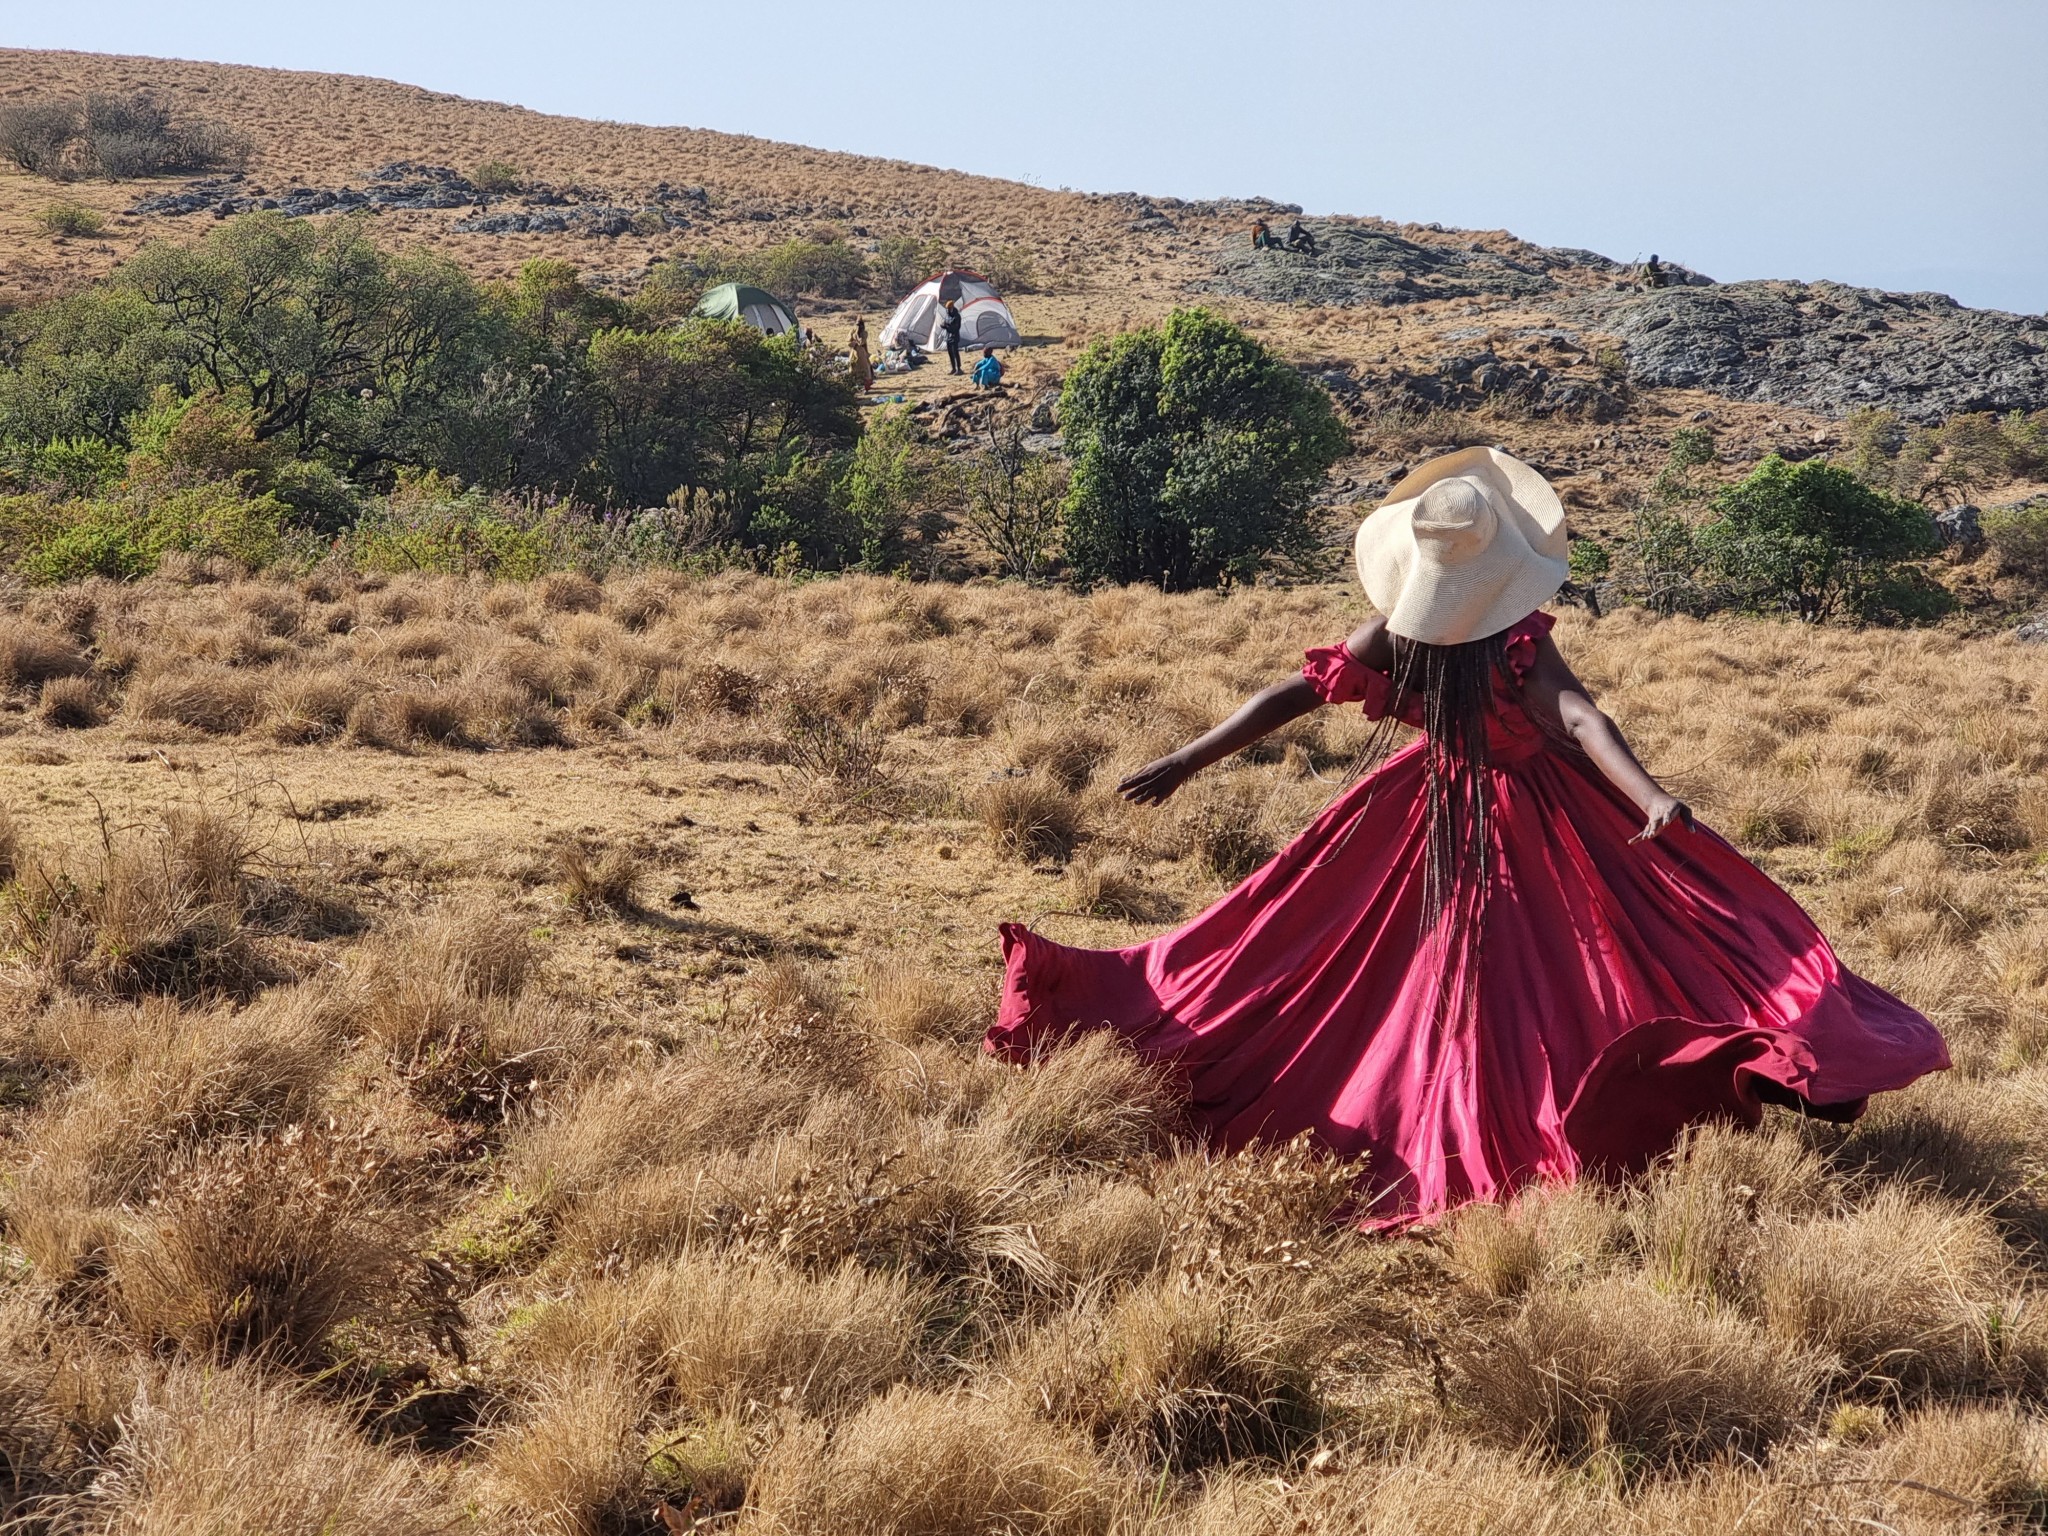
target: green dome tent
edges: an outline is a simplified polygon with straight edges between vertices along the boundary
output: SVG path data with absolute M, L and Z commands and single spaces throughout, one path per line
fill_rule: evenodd
M 737 283 L 724 283 L 707 291 L 694 312 L 699 317 L 744 320 L 766 335 L 773 336 L 794 331 L 798 324 L 790 307 L 759 288 Z

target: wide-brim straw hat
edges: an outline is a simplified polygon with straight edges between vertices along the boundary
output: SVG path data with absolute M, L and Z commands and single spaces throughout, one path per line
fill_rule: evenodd
M 1390 632 L 1422 643 L 1449 645 L 1480 639 L 1505 630 L 1554 596 L 1568 575 L 1565 514 L 1555 491 L 1539 472 L 1497 448 L 1463 449 L 1425 463 L 1392 487 L 1386 502 L 1360 525 L 1355 546 L 1357 569 L 1369 599 L 1386 617 Z

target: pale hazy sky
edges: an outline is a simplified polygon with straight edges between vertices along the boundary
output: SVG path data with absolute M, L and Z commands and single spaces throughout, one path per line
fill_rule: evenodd
M 852 0 L 654 4 L 639 0 L 348 0 L 0 0 L 0 44 L 147 54 L 368 74 L 564 114 L 715 128 L 1082 189 L 1201 196 L 1263 194 L 1310 209 L 1489 228 L 1629 259 L 1654 251 L 1718 277 L 1831 277 L 1885 287 L 1945 290 L 1968 304 L 2048 310 L 2048 0 L 1360 0 L 1011 1 L 1007 4 L 878 4 Z

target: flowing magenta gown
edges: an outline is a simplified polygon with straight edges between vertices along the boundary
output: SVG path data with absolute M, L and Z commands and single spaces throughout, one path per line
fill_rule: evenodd
M 1685 1125 L 1714 1118 L 1757 1124 L 1765 1101 L 1807 1104 L 1850 1119 L 1868 1097 L 1949 1065 L 1944 1041 L 1925 1016 L 1843 966 L 1794 899 L 1711 830 L 1676 826 L 1654 842 L 1630 845 L 1642 815 L 1584 756 L 1547 738 L 1518 704 L 1520 682 L 1553 620 L 1536 612 L 1510 629 L 1488 737 L 1493 792 L 1491 889 L 1480 922 L 1456 893 L 1436 933 L 1424 936 L 1425 764 L 1419 739 L 1345 791 L 1284 851 L 1210 908 L 1173 932 L 1124 950 L 1065 947 L 1013 923 L 1001 929 L 1008 975 L 987 1050 L 1021 1061 L 1079 1029 L 1106 1027 L 1182 1077 L 1195 1118 L 1226 1147 L 1313 1132 L 1329 1149 L 1367 1156 L 1362 1218 L 1373 1226 L 1429 1216 L 1469 1201 L 1504 1198 L 1530 1180 L 1568 1181 L 1584 1170 L 1633 1171 L 1669 1148 Z M 1310 651 L 1304 674 L 1328 703 L 1363 702 L 1368 716 L 1384 718 L 1393 702 L 1391 681 L 1338 646 Z

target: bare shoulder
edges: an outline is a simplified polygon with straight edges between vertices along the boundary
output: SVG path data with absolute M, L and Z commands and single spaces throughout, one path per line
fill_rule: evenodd
M 1393 662 L 1392 642 L 1388 635 L 1385 616 L 1375 614 L 1354 630 L 1345 643 L 1350 654 L 1363 664 L 1383 670 L 1389 669 Z
M 1555 693 L 1573 692 L 1584 694 L 1586 690 L 1552 637 L 1546 633 L 1536 639 L 1535 659 L 1527 674 L 1526 683 L 1546 692 Z

